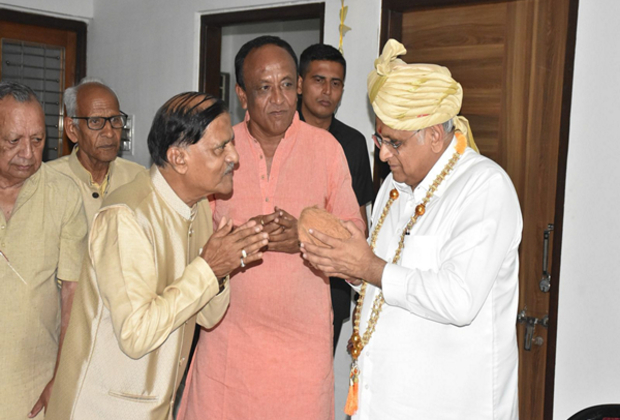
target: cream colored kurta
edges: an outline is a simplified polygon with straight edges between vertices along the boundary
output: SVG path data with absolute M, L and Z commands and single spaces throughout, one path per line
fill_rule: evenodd
M 56 278 L 72 282 L 78 279 L 86 243 L 87 223 L 78 189 L 73 181 L 42 163 L 40 169 L 27 180 L 20 191 L 10 219 L 7 222 L 0 211 L 0 248 L 8 260 L 0 255 L 0 279 L 2 290 L 0 294 L 0 386 L 0 419 L 5 420 L 25 419 L 53 374 L 57 354 L 60 325 L 60 291 Z M 42 413 L 36 418 L 44 418 Z
M 78 147 L 74 147 L 71 154 L 54 160 L 49 162 L 49 166 L 70 177 L 75 181 L 79 188 L 82 196 L 87 218 L 90 226 L 96 213 L 100 208 L 105 197 L 121 186 L 133 180 L 139 172 L 146 171 L 143 166 L 125 159 L 117 158 L 110 163 L 107 178 L 107 185 L 102 195 L 97 184 L 93 183 L 91 175 L 83 166 L 77 157 L 77 153 Z
M 198 254 L 212 232 L 211 212 L 206 199 L 190 209 L 174 192 L 154 165 L 150 171 L 139 174 L 134 181 L 120 188 L 107 198 L 102 209 L 95 217 L 89 239 L 89 254 L 85 261 L 80 284 L 76 292 L 70 323 L 64 343 L 61 360 L 46 418 L 54 420 L 83 419 L 171 419 L 175 393 L 184 371 L 192 340 L 196 316 L 205 325 L 214 325 L 223 315 L 229 303 L 228 287 L 218 295 L 218 281 L 206 262 Z

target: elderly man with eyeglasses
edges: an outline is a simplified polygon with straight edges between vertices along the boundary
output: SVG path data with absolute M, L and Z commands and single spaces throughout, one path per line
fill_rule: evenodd
M 382 185 L 375 203 L 369 242 L 351 223 L 345 223 L 352 236 L 342 241 L 313 230 L 316 239 L 328 246 L 320 248 L 307 241 L 301 244 L 304 258 L 328 275 L 344 278 L 357 285 L 360 295 L 353 319 L 353 331 L 348 347 L 352 359 L 346 412 L 355 420 L 449 419 L 470 420 L 518 420 L 518 353 L 515 324 L 518 302 L 518 252 L 523 224 L 517 194 L 509 177 L 499 165 L 477 153 L 467 119 L 459 115 L 464 91 L 447 68 L 432 64 L 408 64 L 397 57 L 406 54 L 405 46 L 390 39 L 368 77 L 369 100 L 376 114 L 374 139 L 381 160 L 389 164 L 391 172 Z
M 76 144 L 71 154 L 50 162 L 51 167 L 71 177 L 78 185 L 82 194 L 87 217 L 90 224 L 103 202 L 103 198 L 119 187 L 133 180 L 138 173 L 146 169 L 142 166 L 125 159 L 118 157 L 122 130 L 127 120 L 127 115 L 120 110 L 118 98 L 113 90 L 97 79 L 83 79 L 80 84 L 65 91 L 64 102 L 66 108 L 65 131 L 70 140 Z

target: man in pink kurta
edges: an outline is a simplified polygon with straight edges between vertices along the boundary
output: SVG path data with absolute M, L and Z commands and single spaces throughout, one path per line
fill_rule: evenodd
M 334 399 L 332 345 L 332 314 L 328 279 L 305 264 L 298 251 L 289 251 L 270 243 L 269 251 L 264 253 L 262 263 L 248 266 L 234 274 L 235 280 L 230 282 L 231 302 L 227 313 L 216 327 L 202 331 L 189 375 L 179 418 L 189 420 L 265 420 L 286 419 L 329 420 L 334 418 Z M 273 230 L 269 240 L 279 241 L 290 230 L 286 228 L 293 223 L 296 239 L 296 220 L 304 207 L 316 205 L 345 220 L 350 220 L 363 227 L 345 156 L 340 145 L 329 133 L 300 121 L 296 111 L 296 58 L 293 66 L 292 52 L 278 44 L 266 42 L 245 52 L 245 86 L 236 87 L 241 101 L 248 110 L 245 121 L 234 127 L 235 143 L 240 159 L 233 196 L 216 198 L 213 217 L 216 221 L 225 216 L 240 224 L 252 218 L 283 223 L 282 228 Z M 261 124 L 267 126 L 271 118 L 273 132 L 277 131 L 280 114 L 287 114 L 282 125 L 283 129 L 274 149 Z M 258 79 L 261 90 L 267 84 L 271 94 L 257 107 L 254 89 L 254 78 L 249 74 L 254 69 L 260 74 Z M 291 65 L 273 70 L 273 60 L 291 60 Z M 293 79 L 293 95 L 289 95 L 288 77 Z

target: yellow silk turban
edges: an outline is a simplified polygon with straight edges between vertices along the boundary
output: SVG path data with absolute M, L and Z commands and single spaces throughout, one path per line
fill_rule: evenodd
M 432 64 L 408 64 L 396 57 L 407 53 L 404 45 L 391 38 L 386 44 L 381 55 L 375 62 L 375 70 L 370 72 L 367 82 L 368 86 L 369 98 L 376 115 L 389 127 L 396 130 L 414 131 L 445 122 L 452 119 L 455 127 L 467 137 L 469 146 L 478 151 L 473 139 L 468 121 L 463 117 L 458 117 L 462 102 L 463 93 L 461 85 L 452 78 L 449 70 L 445 67 Z

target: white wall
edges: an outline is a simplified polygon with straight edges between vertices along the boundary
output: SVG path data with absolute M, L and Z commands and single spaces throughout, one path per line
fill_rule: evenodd
M 0 3 L 0 8 L 4 8 L 17 10 L 23 12 L 49 15 L 61 18 L 77 18 L 81 20 L 89 19 L 93 17 L 93 0 L 62 0 L 58 1 L 46 0 L 5 0 Z
M 320 41 L 320 19 L 306 19 L 278 22 L 270 22 L 229 26 L 222 28 L 221 71 L 231 74 L 229 85 L 229 108 L 233 125 L 243 120 L 245 113 L 240 104 L 234 90 L 236 82 L 234 70 L 234 59 L 240 48 L 247 42 L 261 35 L 267 35 L 277 36 L 287 41 L 291 46 L 298 58 L 305 48 Z
M 585 407 L 611 402 L 620 403 L 620 267 L 617 254 L 620 250 L 620 167 L 618 163 L 620 148 L 616 126 L 619 106 L 620 86 L 618 79 L 620 72 L 620 29 L 616 21 L 620 13 L 620 3 L 616 0 L 579 1 L 579 9 L 567 172 L 558 321 L 557 354 L 555 384 L 554 419 L 564 420 Z

